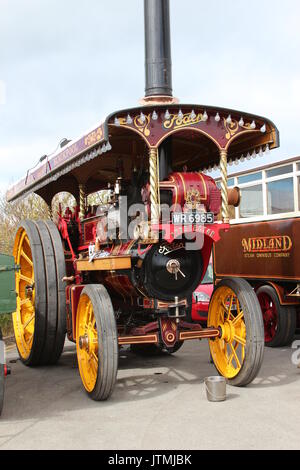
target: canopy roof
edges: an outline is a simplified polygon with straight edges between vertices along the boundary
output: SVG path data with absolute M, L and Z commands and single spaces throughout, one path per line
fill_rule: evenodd
M 62 191 L 68 191 L 78 199 L 78 184 L 84 184 L 87 194 L 106 187 L 108 182 L 113 182 L 118 175 L 121 167 L 125 179 L 129 179 L 134 166 L 145 165 L 148 153 L 146 148 L 159 147 L 167 138 L 171 142 L 173 166 L 173 171 L 180 170 L 186 165 L 188 171 L 202 171 L 219 164 L 220 150 L 225 148 L 228 152 L 228 159 L 243 161 L 247 154 L 258 153 L 279 146 L 279 133 L 274 124 L 266 118 L 234 110 L 193 104 L 156 105 L 144 106 L 119 111 L 108 116 L 106 120 L 90 132 L 69 144 L 43 163 L 7 191 L 7 200 L 12 201 L 24 196 L 31 192 L 37 193 L 50 203 L 54 195 Z

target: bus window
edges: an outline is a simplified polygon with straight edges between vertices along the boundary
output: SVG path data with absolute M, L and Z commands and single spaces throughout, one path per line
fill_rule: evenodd
M 258 181 L 262 179 L 262 172 L 258 172 L 254 173 L 238 177 L 238 184 L 240 184 L 249 183 L 254 181 Z
M 271 169 L 266 171 L 266 175 L 268 178 L 282 175 L 293 172 L 293 165 L 291 164 L 292 165 L 288 165 L 275 168 Z
M 262 186 L 261 184 L 241 189 L 241 195 L 240 214 L 240 218 L 245 218 L 263 215 L 263 205 Z
M 288 178 L 282 180 L 271 182 L 267 184 L 267 202 L 268 214 L 276 214 L 288 212 L 294 212 L 294 201 L 293 180 L 292 178 Z

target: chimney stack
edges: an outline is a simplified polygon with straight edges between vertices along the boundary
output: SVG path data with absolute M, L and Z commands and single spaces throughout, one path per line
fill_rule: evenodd
M 145 36 L 145 101 L 155 100 L 155 97 L 165 99 L 173 100 L 172 89 L 171 49 L 170 38 L 170 27 L 169 0 L 144 0 Z

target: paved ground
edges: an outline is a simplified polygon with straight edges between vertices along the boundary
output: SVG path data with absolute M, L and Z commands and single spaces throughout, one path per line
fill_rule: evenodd
M 126 351 L 121 354 L 117 385 L 111 400 L 101 404 L 90 400 L 82 389 L 76 363 L 76 357 L 73 345 L 68 345 L 58 365 L 54 367 L 31 369 L 24 367 L 19 361 L 11 364 L 13 374 L 6 381 L 5 407 L 0 422 L 0 449 L 193 449 L 300 449 L 300 371 L 291 362 L 292 349 L 266 350 L 264 364 L 259 376 L 252 385 L 242 389 L 229 387 L 227 402 L 211 403 L 206 400 L 203 381 L 204 377 L 215 374 L 215 368 L 209 363 L 208 342 L 193 341 L 185 344 L 174 356 L 143 360 Z M 13 350 L 9 355 L 9 360 L 17 357 Z

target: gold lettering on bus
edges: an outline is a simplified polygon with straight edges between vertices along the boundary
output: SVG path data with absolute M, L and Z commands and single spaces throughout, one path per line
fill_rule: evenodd
M 272 252 L 277 253 L 284 253 L 290 251 L 293 245 L 292 239 L 288 236 L 272 236 L 272 237 L 246 238 L 242 239 L 242 242 L 241 242 L 244 253 L 268 253 Z

